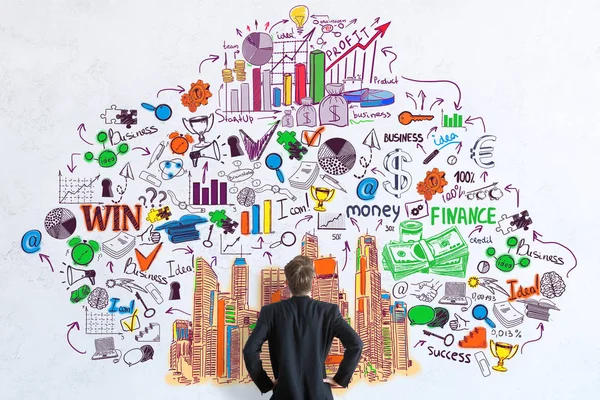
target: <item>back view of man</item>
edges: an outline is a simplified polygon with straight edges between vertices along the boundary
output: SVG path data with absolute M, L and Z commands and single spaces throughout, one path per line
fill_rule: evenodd
M 360 359 L 363 343 L 357 334 L 343 318 L 337 305 L 311 299 L 310 295 L 314 273 L 313 260 L 304 256 L 297 256 L 286 265 L 284 270 L 288 286 L 292 295 L 290 299 L 264 306 L 261 310 L 256 325 L 243 350 L 246 366 L 252 379 L 262 393 L 273 390 L 272 400 L 333 400 L 331 386 L 347 387 Z M 327 378 L 325 370 L 325 359 L 328 354 L 334 337 L 339 338 L 345 348 L 344 357 L 335 376 Z M 275 382 L 270 379 L 263 368 L 259 356 L 263 344 L 267 339 Z

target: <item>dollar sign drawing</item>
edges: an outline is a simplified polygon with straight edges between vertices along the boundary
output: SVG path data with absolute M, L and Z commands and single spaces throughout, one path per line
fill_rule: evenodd
M 306 112 L 302 115 L 304 115 L 305 120 L 304 124 L 306 125 L 310 125 L 311 123 L 311 121 L 309 117 L 309 112 Z
M 333 114 L 332 117 L 331 122 L 336 122 L 340 120 L 341 119 L 337 113 L 337 105 L 334 105 L 329 107 L 330 112 Z
M 403 170 L 402 165 L 403 162 L 412 162 L 412 157 L 401 149 L 395 149 L 386 155 L 383 163 L 386 170 L 394 175 L 394 182 L 386 181 L 383 184 L 384 190 L 398 198 L 412 186 L 412 176 L 407 171 Z

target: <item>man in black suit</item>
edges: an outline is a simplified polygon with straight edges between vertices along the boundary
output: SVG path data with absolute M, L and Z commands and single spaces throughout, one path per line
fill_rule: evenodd
M 284 270 L 288 286 L 292 295 L 289 299 L 262 307 L 256 325 L 243 350 L 244 359 L 251 378 L 263 394 L 273 389 L 272 399 L 285 400 L 333 400 L 332 386 L 347 387 L 357 366 L 361 356 L 363 344 L 359 336 L 343 318 L 337 305 L 311 299 L 310 294 L 315 272 L 312 259 L 304 256 L 297 256 L 286 265 Z M 325 367 L 325 359 L 328 354 L 334 337 L 339 338 L 345 349 L 344 356 L 334 377 L 326 376 Z M 263 344 L 267 339 L 275 381 L 271 380 L 263 368 L 259 355 Z

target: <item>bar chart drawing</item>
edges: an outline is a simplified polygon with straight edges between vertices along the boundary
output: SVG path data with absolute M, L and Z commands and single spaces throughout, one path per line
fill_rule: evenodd
M 241 216 L 241 235 L 258 234 L 273 234 L 272 225 L 272 200 L 264 200 L 262 210 L 262 231 L 260 226 L 261 218 L 261 206 L 257 204 L 252 205 L 251 211 L 242 211 Z
M 201 182 L 193 182 L 192 187 L 192 205 L 228 205 L 227 196 L 228 191 L 227 182 L 220 182 L 216 179 L 211 179 L 209 185 L 202 187 Z
M 463 127 L 463 116 L 456 113 L 455 112 L 451 118 L 449 115 L 443 113 L 443 109 L 442 111 L 442 127 Z

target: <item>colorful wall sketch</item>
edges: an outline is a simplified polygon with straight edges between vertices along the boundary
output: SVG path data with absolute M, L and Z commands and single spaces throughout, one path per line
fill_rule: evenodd
M 543 240 L 535 229 L 542 216 L 520 200 L 521 189 L 495 174 L 501 156 L 493 146 L 502 136 L 481 116 L 470 111 L 469 94 L 447 77 L 406 76 L 398 67 L 396 49 L 387 41 L 396 28 L 393 20 L 363 20 L 342 15 L 325 15 L 317 9 L 298 7 L 282 11 L 277 21 L 249 21 L 246 30 L 227 25 L 200 65 L 190 58 L 189 76 L 176 76 L 184 90 L 157 89 L 157 99 L 139 98 L 137 103 L 125 104 L 115 97 L 98 106 L 96 140 L 63 155 L 70 160 L 66 170 L 57 171 L 57 193 L 47 193 L 48 213 L 21 238 L 22 251 L 45 262 L 75 320 L 94 350 L 91 355 L 68 343 L 91 362 L 121 361 L 140 370 L 149 362 L 164 363 L 165 381 L 172 385 L 250 383 L 241 352 L 254 327 L 261 307 L 290 297 L 282 267 L 295 254 L 312 257 L 316 271 L 311 296 L 335 304 L 366 345 L 353 379 L 380 385 L 397 376 L 406 379 L 422 371 L 419 361 L 428 358 L 479 378 L 509 371 L 514 364 L 530 362 L 526 350 L 560 309 L 577 261 L 570 249 L 554 240 Z M 336 339 L 325 362 L 327 373 L 336 372 L 345 349 Z M 45 254 L 45 242 L 62 242 L 63 252 Z M 272 375 L 266 344 L 261 356 L 268 373 Z M 156 342 L 169 342 L 168 351 L 157 351 Z

